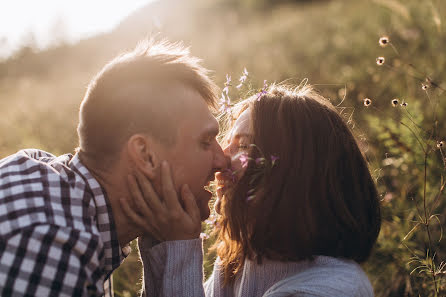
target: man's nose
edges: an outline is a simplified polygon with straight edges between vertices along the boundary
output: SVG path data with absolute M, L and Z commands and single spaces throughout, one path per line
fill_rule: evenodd
M 218 143 L 217 148 L 215 153 L 214 162 L 214 167 L 215 171 L 222 171 L 230 167 L 231 160 L 229 156 L 226 154 L 227 146 L 223 152 L 223 150 L 219 144 Z
M 230 145 L 228 145 L 223 149 L 223 153 L 228 156 L 230 155 Z

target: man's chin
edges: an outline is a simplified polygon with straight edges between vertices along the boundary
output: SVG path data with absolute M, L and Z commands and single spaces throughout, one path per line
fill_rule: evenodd
M 200 210 L 200 213 L 201 221 L 205 221 L 208 217 L 209 219 L 210 213 L 210 209 L 208 205 L 200 207 L 199 212 Z
M 206 220 L 210 215 L 210 210 L 209 203 L 212 197 L 212 193 L 208 192 L 210 191 L 205 191 L 205 192 L 200 198 L 197 202 L 197 204 L 199 208 L 201 220 L 202 221 Z

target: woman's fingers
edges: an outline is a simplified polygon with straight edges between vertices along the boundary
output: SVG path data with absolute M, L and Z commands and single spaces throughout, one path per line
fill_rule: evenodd
M 185 185 L 182 186 L 181 192 L 182 196 L 182 200 L 183 200 L 186 213 L 190 216 L 193 222 L 200 222 L 200 215 L 196 200 L 194 196 L 190 190 L 189 186 L 185 184 Z
M 122 209 L 124 213 L 135 226 L 139 227 L 145 232 L 149 233 L 159 240 L 182 240 L 196 238 L 199 236 L 201 229 L 200 212 L 196 204 L 195 198 L 188 186 L 184 185 L 181 188 L 181 193 L 177 193 L 174 184 L 169 164 L 164 160 L 161 165 L 161 192 L 159 196 L 155 191 L 150 180 L 137 170 L 135 176 L 128 176 L 128 182 L 131 198 L 127 201 L 121 200 Z M 129 201 L 133 201 L 135 205 L 133 208 L 129 206 Z M 181 205 L 180 196 L 184 204 L 184 209 Z M 162 196 L 163 200 L 159 198 Z
M 164 235 L 160 232 L 145 219 L 145 217 L 141 216 L 132 209 L 129 206 L 126 200 L 122 198 L 120 200 L 121 207 L 124 213 L 133 223 L 134 224 L 141 228 L 146 232 L 152 235 L 157 239 L 160 240 L 164 240 L 163 236 Z
M 179 212 L 182 208 L 179 202 L 178 196 L 171 176 L 170 166 L 167 161 L 163 161 L 161 165 L 161 180 L 163 197 L 169 212 Z
M 218 199 L 222 199 L 223 195 L 224 191 L 223 193 L 224 188 L 221 186 L 217 187 L 217 188 L 215 192 Z
M 140 188 L 133 188 L 134 190 L 138 190 L 138 193 L 142 193 L 142 197 L 140 194 L 137 198 L 140 204 L 144 203 L 150 207 L 157 214 L 163 207 L 162 198 L 161 200 L 159 196 L 154 189 L 151 183 L 146 176 L 141 173 L 140 171 L 136 170 L 135 174 L 136 180 Z
M 163 221 L 167 210 L 164 204 L 160 201 L 159 197 L 153 188 L 150 181 L 142 174 L 138 171 L 135 172 L 136 177 L 131 175 L 128 176 L 128 185 L 130 190 L 131 198 L 136 206 L 133 210 L 126 202 L 125 204 L 121 203 L 125 214 L 132 220 L 134 224 L 138 226 L 159 240 L 165 240 L 164 233 L 160 231 L 160 226 L 157 221 Z
M 136 180 L 133 176 L 129 175 L 127 178 L 128 184 L 130 191 L 131 195 L 131 199 L 133 200 L 135 208 L 134 209 L 135 212 L 148 217 L 152 216 L 152 212 L 153 213 L 148 204 L 151 204 L 146 201 L 145 200 Z

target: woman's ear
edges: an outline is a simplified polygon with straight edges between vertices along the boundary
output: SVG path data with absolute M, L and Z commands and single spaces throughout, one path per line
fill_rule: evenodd
M 141 134 L 136 134 L 131 136 L 127 142 L 129 157 L 132 161 L 137 169 L 144 173 L 148 178 L 153 179 L 155 178 L 157 169 L 160 168 L 160 162 L 154 149 L 153 141 L 149 136 Z

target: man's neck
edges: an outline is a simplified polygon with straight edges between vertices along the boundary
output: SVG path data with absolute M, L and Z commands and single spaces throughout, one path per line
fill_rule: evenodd
M 87 160 L 83 160 L 83 163 L 88 169 L 93 176 L 106 192 L 107 201 L 111 207 L 119 244 L 123 247 L 140 235 L 139 229 L 131 225 L 123 212 L 120 203 L 120 199 L 123 198 L 128 201 L 129 193 L 128 194 L 125 178 L 126 174 L 122 168 L 112 168 L 108 170 L 98 169 L 91 165 Z M 119 172 L 123 172 L 120 175 Z

